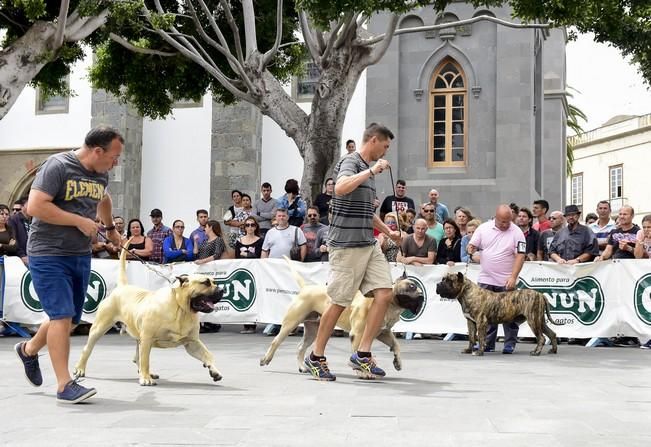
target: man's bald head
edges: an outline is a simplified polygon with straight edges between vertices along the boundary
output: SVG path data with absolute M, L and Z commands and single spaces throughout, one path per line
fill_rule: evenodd
M 502 204 L 497 207 L 495 214 L 495 223 L 496 227 L 502 231 L 508 230 L 512 221 L 512 215 L 510 205 Z

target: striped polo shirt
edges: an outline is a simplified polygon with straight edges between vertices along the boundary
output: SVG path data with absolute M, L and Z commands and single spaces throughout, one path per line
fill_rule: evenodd
M 374 211 L 373 202 L 376 196 L 375 183 L 374 177 L 370 177 L 349 194 L 343 195 L 333 194 L 330 204 L 330 227 L 328 237 L 328 246 L 333 248 L 360 247 L 374 245 L 376 241 L 373 235 L 373 221 Z M 343 177 L 351 176 L 370 168 L 357 151 L 344 156 L 337 164 L 334 171 L 334 177 L 338 180 Z

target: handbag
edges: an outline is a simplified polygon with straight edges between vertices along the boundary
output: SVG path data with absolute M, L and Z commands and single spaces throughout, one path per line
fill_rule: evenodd
M 297 237 L 298 227 L 295 227 L 295 231 L 294 240 L 292 246 L 290 250 L 290 259 L 293 260 L 297 261 L 301 261 L 300 250 L 300 248 L 297 243 Z

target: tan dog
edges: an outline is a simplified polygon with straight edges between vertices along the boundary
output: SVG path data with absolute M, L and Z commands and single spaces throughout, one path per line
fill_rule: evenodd
M 288 335 L 292 331 L 300 324 L 304 323 L 304 334 L 297 353 L 297 364 L 300 372 L 307 372 L 303 366 L 305 354 L 316 338 L 319 325 L 319 318 L 326 309 L 330 302 L 326 285 L 306 285 L 303 279 L 292 267 L 288 262 L 292 274 L 300 288 L 300 292 L 293 300 L 283 320 L 281 329 L 260 361 L 260 365 L 264 366 L 269 364 L 278 348 Z M 376 338 L 390 348 L 394 355 L 393 366 L 399 371 L 402 367 L 399 344 L 391 329 L 399 319 L 402 312 L 407 308 L 416 315 L 420 310 L 424 301 L 424 295 L 418 284 L 404 276 L 395 282 L 393 289 L 394 296 L 385 315 L 383 326 Z M 358 290 L 351 305 L 344 310 L 337 322 L 337 326 L 350 333 L 351 347 L 353 352 L 357 350 L 366 325 L 367 317 L 373 298 L 364 297 Z
M 138 365 L 139 373 L 139 384 L 145 386 L 156 385 L 157 375 L 150 372 L 150 354 L 152 347 L 165 348 L 183 345 L 189 354 L 202 362 L 204 367 L 209 368 L 209 372 L 214 381 L 221 380 L 222 376 L 215 366 L 213 356 L 199 338 L 199 321 L 198 312 L 208 313 L 214 311 L 214 305 L 222 298 L 222 292 L 209 277 L 202 275 L 185 275 L 178 277 L 173 286 L 162 288 L 154 292 L 127 284 L 126 269 L 126 249 L 123 249 L 120 258 L 120 267 L 118 277 L 118 285 L 112 292 L 107 299 L 101 302 L 86 345 L 74 371 L 76 377 L 84 377 L 88 359 L 94 346 L 100 337 L 118 321 L 123 322 L 126 327 L 126 332 L 138 341 L 134 362 Z

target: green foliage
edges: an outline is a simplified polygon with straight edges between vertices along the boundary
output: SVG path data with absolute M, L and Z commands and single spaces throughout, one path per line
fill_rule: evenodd
M 46 7 L 46 2 L 43 0 L 15 0 L 12 2 L 6 2 L 10 4 L 13 3 L 16 8 L 22 10 L 27 19 L 34 21 L 42 18 L 47 14 Z

